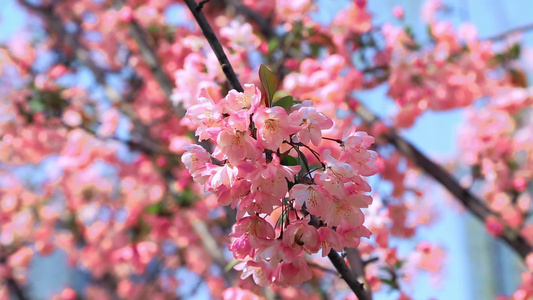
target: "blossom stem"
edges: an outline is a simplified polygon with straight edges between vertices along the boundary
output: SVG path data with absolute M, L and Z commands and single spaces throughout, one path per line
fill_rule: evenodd
M 325 272 L 337 275 L 341 275 L 338 272 L 332 269 L 327 268 L 322 266 L 315 263 L 309 262 L 306 263 L 311 267 L 313 267 L 321 270 Z
M 338 143 L 341 144 L 343 143 L 343 141 L 339 139 L 330 138 L 326 137 L 322 137 L 322 139 L 333 141 Z

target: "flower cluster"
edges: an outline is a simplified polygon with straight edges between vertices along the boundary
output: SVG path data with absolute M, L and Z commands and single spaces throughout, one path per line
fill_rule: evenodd
M 260 90 L 249 83 L 242 93 L 231 90 L 226 97 L 215 103 L 204 90 L 197 104 L 189 108 L 185 117 L 197 127 L 196 134 L 200 140 L 211 140 L 216 146 L 212 155 L 199 145 L 188 145 L 182 159 L 195 181 L 203 185 L 206 191 L 216 191 L 220 204 L 237 208 L 237 221 L 233 227 L 231 235 L 234 239 L 229 247 L 235 258 L 241 261 L 235 268 L 243 271 L 242 278 L 252 275 L 256 283 L 262 285 L 275 284 L 281 286 L 293 285 L 310 279 L 312 274 L 304 258 L 305 253 L 311 254 L 320 252 L 325 257 L 332 249 L 340 251 L 345 247 L 357 247 L 361 237 L 370 237 L 370 231 L 363 226 L 364 216 L 361 210 L 371 204 L 372 198 L 364 193 L 372 190 L 363 177 L 375 174 L 377 153 L 368 149 L 375 140 L 364 132 L 351 131 L 341 139 L 333 139 L 322 136 L 323 131 L 333 126 L 333 121 L 314 107 L 311 101 L 279 101 L 270 106 L 263 104 Z M 320 153 L 312 148 L 323 143 L 337 143 L 337 151 L 325 150 Z

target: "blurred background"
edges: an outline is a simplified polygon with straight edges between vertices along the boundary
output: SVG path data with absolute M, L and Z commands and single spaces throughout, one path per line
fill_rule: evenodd
M 497 295 L 514 293 L 520 281 L 520 271 L 523 267 L 518 256 L 506 246 L 489 235 L 482 224 L 460 208 L 441 187 L 435 186 L 425 197 L 433 197 L 440 215 L 432 224 L 417 231 L 416 237 L 408 241 L 398 239 L 393 242 L 399 245 L 399 250 L 407 252 L 420 241 L 430 241 L 441 245 L 446 253 L 445 263 L 438 276 L 422 273 L 411 286 L 406 288 L 415 299 L 494 299 Z M 457 24 L 469 22 L 476 26 L 480 38 L 488 38 L 514 28 L 532 24 L 533 1 L 519 0 L 504 1 L 494 0 L 445 0 L 445 17 Z M 465 118 L 463 109 L 439 112 L 428 111 L 418 119 L 413 127 L 402 131 L 403 136 L 436 161 L 447 164 L 460 154 L 457 146 L 459 129 Z M 67 286 L 80 286 L 85 279 L 83 273 L 73 271 L 68 266 L 67 257 L 59 250 L 45 256 L 38 256 L 32 260 L 29 273 L 28 289 L 32 299 L 48 299 Z M 0 0 L 0 44 L 6 44 L 18 35 L 27 35 L 44 30 L 40 22 L 15 0 Z M 405 23 L 409 25 L 417 36 L 423 36 L 427 29 L 420 16 L 423 0 L 370 0 L 367 8 L 374 15 L 373 23 L 397 22 L 390 12 L 396 6 L 402 6 L 405 11 Z M 390 115 L 397 107 L 387 99 L 386 86 L 357 93 L 357 97 L 373 111 L 383 117 Z M 38 184 L 55 172 L 55 161 L 44 161 L 39 165 L 20 166 L 17 175 L 29 184 Z M 332 1 L 318 0 L 318 10 L 313 13 L 313 18 L 324 24 L 328 24 L 339 10 L 351 3 L 345 0 Z M 185 11 L 182 3 L 168 6 L 164 22 L 173 26 L 181 25 Z M 194 273 L 183 269 L 177 272 L 176 277 L 181 283 L 179 294 L 187 295 L 195 284 Z M 524 59 L 520 60 L 525 70 L 530 72 L 533 62 L 533 55 L 527 55 L 533 39 L 533 31 L 522 33 Z M 67 79 L 70 83 L 89 87 L 95 85 L 94 75 L 82 68 L 78 74 Z M 200 285 L 198 291 L 187 299 L 208 299 L 209 294 L 205 285 Z M 397 293 L 384 291 L 375 295 L 375 299 L 397 299 Z M 36 59 L 37 64 L 47 65 L 54 59 L 45 55 Z M 120 90 L 120 81 L 110 76 L 108 80 Z M 132 155 L 127 150 L 119 149 L 126 160 Z M 93 92 L 102 96 L 104 91 L 97 87 Z M 9 162 L 0 162 L 0 168 L 8 168 Z M 127 133 L 121 133 L 120 124 L 116 134 L 127 137 Z

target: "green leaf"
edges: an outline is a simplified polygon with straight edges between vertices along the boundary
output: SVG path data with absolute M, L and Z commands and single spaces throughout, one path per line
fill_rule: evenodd
M 233 260 L 227 264 L 225 268 L 224 267 L 224 272 L 228 272 L 229 271 L 235 266 L 242 261 L 235 259 Z
M 288 155 L 282 159 L 281 164 L 287 166 L 294 166 L 299 165 L 299 163 L 298 159 L 293 157 L 289 155 Z
M 413 31 L 411 27 L 410 26 L 406 26 L 405 29 L 405 33 L 410 37 L 413 39 L 415 39 L 415 36 Z
M 395 263 L 394 267 L 397 269 L 399 269 L 404 265 L 405 261 L 403 260 L 399 260 Z
M 189 189 L 187 189 L 185 190 L 177 196 L 175 200 L 177 205 L 178 204 L 181 207 L 188 207 L 192 206 L 197 199 L 197 198 L 193 192 Z
M 292 96 L 288 95 L 280 99 L 273 103 L 273 106 L 279 106 L 284 108 L 287 110 L 289 110 L 292 106 L 294 104 L 294 100 Z
M 159 202 L 152 205 L 148 206 L 145 208 L 145 212 L 149 214 L 158 214 L 162 211 L 163 207 L 161 202 Z
M 272 100 L 275 93 L 277 89 L 279 84 L 279 80 L 277 76 L 263 64 L 261 64 L 259 71 L 259 75 L 264 91 L 265 89 L 266 95 L 266 106 L 271 108 L 272 104 Z
M 514 44 L 507 52 L 507 57 L 508 55 L 509 59 L 516 59 L 520 56 L 521 50 L 520 44 Z
M 393 279 L 381 278 L 380 277 L 380 281 L 388 285 L 392 288 L 394 289 L 398 289 L 399 287 L 398 283 Z
M 148 27 L 148 31 L 151 33 L 155 33 L 153 34 L 159 33 L 160 30 L 158 26 L 154 25 L 150 25 L 152 26 Z
M 37 112 L 41 112 L 45 110 L 46 106 L 45 105 L 41 100 L 37 98 L 34 98 L 30 100 L 30 107 L 33 111 Z
M 518 163 L 515 161 L 510 161 L 506 164 L 508 165 L 509 169 L 514 170 L 516 170 L 518 167 Z
M 311 51 L 312 56 L 318 56 L 320 53 L 320 45 L 316 44 L 312 44 L 310 45 Z
M 269 53 L 271 53 L 275 50 L 279 48 L 279 42 L 277 38 L 271 38 L 268 43 L 268 47 Z

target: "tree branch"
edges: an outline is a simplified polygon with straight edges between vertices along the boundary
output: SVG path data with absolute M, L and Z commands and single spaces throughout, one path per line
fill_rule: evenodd
M 452 194 L 459 201 L 480 220 L 484 223 L 488 216 L 496 214 L 485 205 L 482 200 L 472 194 L 469 190 L 464 188 L 454 179 L 452 175 L 439 165 L 434 162 L 424 155 L 420 150 L 397 134 L 392 128 L 386 136 L 387 140 L 397 148 L 397 150 L 414 163 L 427 174 L 438 182 Z M 532 250 L 532 248 L 523 237 L 507 228 L 500 237 L 524 259 Z M 364 121 L 370 125 L 379 120 L 372 112 L 362 105 L 358 106 L 357 113 Z
M 505 39 L 510 35 L 518 33 L 525 32 L 533 30 L 533 24 L 529 24 L 525 25 L 510 29 L 496 35 L 481 39 L 479 40 L 484 41 L 500 41 Z
M 308 266 L 315 268 L 316 268 L 323 271 L 327 273 L 333 274 L 339 276 L 340 274 L 336 271 L 332 269 L 324 267 L 318 264 L 311 262 L 307 262 Z
M 358 298 L 360 300 L 366 300 L 370 299 L 366 293 L 364 289 L 364 285 L 357 280 L 357 279 L 346 264 L 344 260 L 336 251 L 332 249 L 328 255 L 328 257 L 334 266 L 341 275 L 341 276 L 345 281 Z
M 140 53 L 144 61 L 147 65 L 161 88 L 167 99 L 169 102 L 172 94 L 173 94 L 174 84 L 167 74 L 163 71 L 162 65 L 155 51 L 148 41 L 147 33 L 135 19 L 129 23 L 130 34 L 136 42 L 139 47 Z M 183 117 L 185 114 L 185 110 L 181 102 L 176 108 L 179 117 Z M 125 5 L 125 0 L 117 0 L 117 3 L 121 6 Z
M 352 272 L 357 278 L 363 282 L 365 286 L 365 290 L 367 291 L 368 299 L 372 299 L 372 293 L 368 281 L 366 280 L 365 269 L 366 264 L 362 259 L 359 251 L 355 248 L 345 248 L 346 257 L 350 265 Z
M 197 10 L 197 3 L 193 0 L 184 0 L 197 22 L 203 34 L 206 38 L 215 54 L 228 81 L 231 87 L 236 90 L 240 92 L 244 91 L 221 45 L 212 28 L 209 24 L 207 20 L 201 10 Z
M 263 35 L 266 39 L 275 38 L 276 34 L 271 25 L 269 20 L 262 17 L 259 13 L 245 5 L 239 0 L 225 0 L 226 4 L 230 4 L 234 7 L 237 13 L 247 17 L 248 18 L 254 20 L 259 27 L 259 29 Z
M 4 277 L 4 281 L 10 294 L 14 295 L 20 300 L 24 300 L 28 299 L 25 294 L 23 290 L 16 280 L 11 275 L 5 279 Z M 5 264 L 7 261 L 7 257 L 9 254 L 4 254 L 4 250 L 1 246 L 0 249 L 0 264 Z
M 5 280 L 5 281 L 9 291 L 14 295 L 20 300 L 24 300 L 28 299 L 25 295 L 22 289 L 18 284 L 14 278 L 10 277 L 6 279 Z

